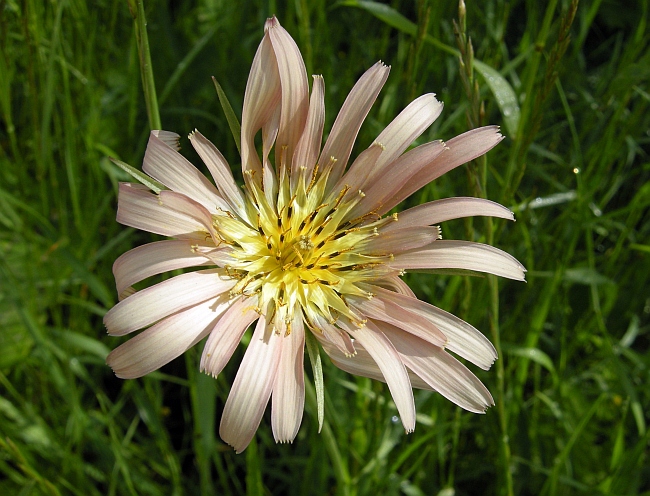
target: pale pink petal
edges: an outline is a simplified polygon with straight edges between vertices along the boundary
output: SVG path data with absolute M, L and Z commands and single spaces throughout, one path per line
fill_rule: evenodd
M 406 210 L 398 214 L 398 222 L 387 225 L 383 230 L 384 232 L 416 226 L 427 226 L 440 223 L 449 220 L 472 216 L 488 216 L 514 220 L 514 214 L 507 208 L 497 203 L 485 199 L 470 197 L 455 197 L 432 201 Z
M 339 349 L 341 353 L 351 356 L 355 354 L 356 350 L 348 333 L 338 328 L 334 325 L 329 323 L 324 317 L 320 316 L 312 319 L 312 323 L 316 328 L 314 334 L 319 336 L 332 345 Z
M 262 177 L 263 179 L 262 183 L 265 195 L 269 204 L 273 205 L 277 199 L 278 185 L 277 175 L 272 163 L 269 159 L 269 155 L 278 135 L 281 113 L 281 106 L 278 104 L 270 118 L 264 124 L 262 128 L 262 147 L 263 151 L 262 158 Z M 278 170 L 280 170 L 280 163 L 278 163 Z
M 249 170 L 255 173 L 257 177 L 256 181 L 261 181 L 261 162 L 256 150 L 254 138 L 257 133 L 272 116 L 281 100 L 281 88 L 277 62 L 270 39 L 268 32 L 264 36 L 255 55 L 247 83 L 242 112 L 241 135 L 241 149 L 242 169 L 245 178 L 248 182 L 246 171 Z
M 304 166 L 304 176 L 309 180 L 311 177 L 313 169 L 317 161 L 321 146 L 325 115 L 324 92 L 324 81 L 322 76 L 315 75 L 314 78 L 305 128 L 296 147 L 291 166 L 291 185 L 293 190 L 297 181 L 298 175 Z
M 304 357 L 305 335 L 304 325 L 302 319 L 302 312 L 297 310 L 292 321 L 291 332 L 289 336 L 280 336 L 284 341 L 273 388 L 271 417 L 273 434 L 276 442 L 284 443 L 293 441 L 298 432 L 303 415 L 305 395 L 304 374 Z
M 336 366 L 342 370 L 356 376 L 367 377 L 371 379 L 386 383 L 386 381 L 376 362 L 359 342 L 354 343 L 357 352 L 353 355 L 346 354 L 320 336 L 316 335 L 324 350 Z M 409 378 L 413 387 L 420 389 L 432 389 L 428 384 L 415 374 L 409 371 Z
M 203 240 L 206 234 L 203 224 L 191 216 L 177 211 L 162 204 L 158 195 L 153 194 L 145 187 L 131 183 L 120 183 L 119 190 L 117 220 L 121 224 L 157 234 L 172 237 Z
M 387 167 L 387 171 L 378 180 L 374 181 L 369 189 L 365 191 L 365 196 L 351 211 L 345 218 L 352 219 L 372 211 L 384 211 L 383 204 L 393 196 L 406 184 L 423 169 L 430 168 L 435 159 L 445 151 L 445 144 L 441 141 L 434 141 L 415 148 L 407 152 Z
M 180 146 L 180 136 L 176 133 L 168 131 L 160 130 L 152 130 L 151 133 L 162 141 L 168 146 L 177 151 L 180 151 L 181 147 Z
M 126 289 L 134 284 L 154 275 L 169 271 L 195 266 L 208 265 L 212 261 L 203 253 L 209 249 L 205 247 L 193 247 L 193 242 L 182 240 L 166 240 L 147 244 L 137 247 L 121 255 L 113 264 L 113 272 L 116 282 L 117 291 L 121 298 Z
M 266 22 L 265 28 L 270 36 L 271 43 L 276 56 L 281 84 L 282 99 L 281 108 L 281 113 L 276 150 L 276 164 L 278 168 L 283 159 L 287 162 L 292 158 L 297 144 L 304 129 L 309 104 L 308 93 L 308 83 L 306 69 L 300 51 L 295 42 L 274 16 Z
M 486 409 L 494 404 L 492 397 L 487 389 L 476 376 L 463 365 L 442 349 L 420 339 L 394 326 L 388 324 L 378 323 L 378 326 L 396 348 L 406 366 L 418 375 L 435 390 L 449 400 L 469 411 L 476 413 L 484 413 Z
M 241 190 L 235 181 L 231 170 L 229 164 L 214 144 L 206 138 L 197 130 L 188 135 L 191 143 L 209 170 L 215 182 L 218 189 L 224 198 L 237 214 L 241 217 L 245 214 L 245 200 Z
M 260 317 L 257 325 L 236 376 L 225 405 L 220 424 L 219 435 L 225 442 L 233 447 L 238 454 L 248 446 L 258 427 L 271 394 L 281 354 L 284 338 L 273 333 L 272 326 L 267 326 L 264 317 Z
M 158 196 L 158 201 L 161 205 L 169 208 L 181 214 L 186 215 L 196 220 L 201 224 L 203 232 L 209 233 L 216 244 L 219 240 L 214 229 L 212 214 L 200 203 L 188 197 L 183 194 L 167 190 L 162 190 Z
M 410 103 L 384 130 L 374 141 L 384 146 L 385 151 L 379 159 L 370 173 L 366 182 L 359 187 L 363 190 L 368 189 L 375 181 L 380 179 L 384 170 L 396 159 L 435 121 L 442 111 L 444 105 L 436 99 L 434 94 L 425 94 Z
M 212 298 L 232 288 L 237 281 L 227 276 L 223 269 L 209 269 L 183 274 L 172 278 L 139 291 L 120 302 L 109 310 L 104 317 L 104 323 L 109 334 L 117 336 L 126 334 L 147 326 L 181 310 Z
M 161 367 L 182 354 L 208 334 L 216 321 L 229 306 L 229 300 L 227 295 L 209 300 L 184 311 L 169 317 L 142 332 L 121 345 L 110 353 L 107 358 L 107 363 L 120 378 L 131 379 L 143 376 Z
M 409 227 L 389 232 L 382 230 L 378 236 L 370 237 L 358 245 L 363 246 L 364 252 L 373 255 L 384 255 L 395 254 L 422 247 L 440 239 L 440 231 L 438 227 L 417 226 L 415 227 Z M 391 226 L 398 223 L 392 223 L 388 226 Z
M 401 306 L 393 300 L 384 296 L 383 291 L 369 299 L 355 296 L 348 296 L 346 299 L 353 307 L 359 310 L 362 314 L 371 319 L 386 322 L 401 328 L 410 333 L 434 345 L 444 347 L 447 342 L 446 336 L 435 326 L 427 319 Z
M 354 161 L 345 175 L 339 179 L 338 183 L 333 187 L 333 191 L 337 193 L 345 187 L 349 188 L 348 196 L 357 195 L 361 187 L 364 183 L 380 157 L 384 152 L 384 146 L 378 143 L 374 143 L 361 153 Z
M 466 241 L 448 240 L 438 240 L 425 247 L 396 255 L 389 263 L 391 267 L 401 269 L 459 269 L 490 273 L 499 276 L 521 281 L 525 280 L 525 268 L 511 255 L 497 248 L 484 244 Z
M 345 329 L 367 350 L 379 367 L 386 381 L 400 416 L 403 426 L 407 432 L 412 432 L 415 427 L 415 407 L 411 384 L 407 371 L 392 343 L 385 336 L 372 322 L 368 321 L 365 326 L 358 328 L 346 325 Z
M 255 301 L 249 298 L 238 298 L 232 302 L 231 306 L 219 321 L 211 332 L 203 351 L 200 364 L 200 370 L 215 377 L 221 372 L 231 357 L 245 332 L 252 323 L 259 318 L 259 314 L 255 311 Z
M 397 276 L 393 276 L 391 277 L 387 277 L 378 281 L 372 283 L 376 285 L 400 294 L 414 298 L 418 298 L 417 297 L 410 287 L 401 279 Z
M 347 164 L 353 145 L 362 123 L 376 99 L 387 78 L 390 69 L 381 62 L 377 62 L 361 76 L 347 97 L 336 119 L 320 156 L 319 164 L 323 167 L 329 162 L 332 157 L 336 160 L 330 176 L 330 184 L 335 184 L 343 173 Z
M 215 213 L 217 209 L 226 207 L 225 202 L 213 184 L 193 165 L 179 153 L 151 132 L 143 164 L 143 171 L 172 190 L 182 194 L 200 203 L 211 212 Z
M 472 326 L 456 316 L 413 297 L 405 296 L 373 285 L 362 285 L 362 289 L 373 293 L 386 299 L 390 299 L 405 309 L 424 317 L 441 330 L 447 339 L 446 348 L 487 371 L 497 357 L 495 348 L 485 336 Z
M 499 143 L 504 138 L 499 132 L 499 126 L 487 126 L 471 130 L 450 140 L 445 143 L 447 150 L 439 155 L 428 167 L 423 168 L 416 174 L 412 176 L 408 182 L 404 183 L 400 190 L 387 199 L 380 210 L 379 215 L 387 212 L 410 195 L 443 174 L 486 153 Z
M 423 302 L 420 303 L 425 303 L 413 311 L 418 311 L 427 318 L 443 332 L 447 338 L 448 342 L 445 348 L 453 352 L 485 370 L 489 369 L 497 357 L 496 350 L 490 341 L 479 331 L 468 323 L 448 312 Z

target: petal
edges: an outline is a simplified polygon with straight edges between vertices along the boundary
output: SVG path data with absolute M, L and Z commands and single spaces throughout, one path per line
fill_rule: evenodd
M 211 213 L 215 213 L 218 207 L 223 209 L 226 205 L 223 199 L 213 184 L 195 167 L 191 163 L 152 132 L 149 139 L 143 163 L 143 171 L 175 192 L 181 193 L 205 206 Z
M 283 337 L 282 350 L 273 388 L 272 399 L 272 426 L 275 442 L 292 442 L 298 432 L 303 415 L 305 395 L 304 374 L 304 357 L 305 335 L 304 325 L 302 319 L 302 313 L 298 311 L 294 315 L 291 328 L 291 334 Z
M 255 302 L 249 298 L 240 298 L 233 301 L 230 307 L 212 330 L 203 350 L 199 370 L 215 377 L 222 371 L 234 352 L 244 333 L 253 322 L 259 318 L 259 314 L 255 310 Z
M 398 222 L 387 225 L 383 230 L 384 232 L 416 226 L 426 226 L 440 223 L 449 220 L 472 216 L 488 216 L 514 220 L 514 214 L 507 208 L 497 203 L 485 199 L 470 197 L 455 197 L 430 202 L 411 208 L 399 213 Z
M 524 281 L 526 270 L 515 258 L 503 251 L 485 244 L 463 241 L 438 240 L 426 247 L 398 254 L 389 262 L 389 266 L 399 269 L 444 269 L 448 268 L 469 270 L 488 273 L 507 278 Z
M 385 152 L 377 162 L 369 175 L 365 184 L 359 186 L 364 190 L 370 186 L 380 177 L 383 170 L 387 167 L 396 159 L 435 121 L 442 111 L 444 105 L 436 99 L 434 94 L 425 94 L 410 103 L 384 130 L 374 141 L 384 146 Z
M 203 241 L 206 235 L 205 229 L 200 221 L 185 213 L 179 212 L 162 204 L 158 196 L 149 192 L 148 188 L 132 183 L 120 183 L 119 188 L 117 220 L 121 224 L 165 236 L 199 240 Z
M 378 208 L 382 211 L 384 203 L 397 193 L 404 185 L 410 182 L 412 177 L 418 174 L 421 170 L 430 168 L 435 159 L 445 151 L 445 144 L 441 141 L 435 141 L 420 146 L 409 151 L 391 164 L 385 174 L 372 183 L 369 189 L 364 191 L 365 195 L 363 199 L 347 214 L 346 219 L 351 219 L 359 217 Z
M 162 141 L 168 146 L 177 151 L 180 151 L 181 147 L 180 146 L 180 136 L 176 133 L 168 131 L 160 130 L 152 130 L 151 133 Z
M 341 190 L 345 187 L 349 188 L 349 196 L 355 195 L 360 191 L 362 186 L 366 181 L 368 176 L 371 172 L 380 157 L 384 152 L 384 146 L 379 143 L 374 143 L 359 155 L 352 164 L 347 172 L 332 189 L 336 192 Z
M 385 379 L 397 408 L 403 425 L 407 432 L 412 432 L 415 427 L 415 407 L 411 384 L 407 371 L 392 343 L 386 337 L 372 322 L 368 321 L 365 326 L 358 328 L 344 324 L 347 331 L 363 346 L 378 365 Z
M 117 291 L 121 300 L 124 292 L 132 285 L 154 275 L 169 271 L 195 266 L 207 265 L 213 262 L 200 250 L 194 247 L 192 242 L 184 240 L 166 240 L 147 244 L 137 247 L 125 253 L 118 258 L 113 265 L 113 273 L 116 280 Z M 209 247 L 201 247 L 206 251 Z
M 385 298 L 389 298 L 404 308 L 425 317 L 434 325 L 440 329 L 447 339 L 446 348 L 487 371 L 497 357 L 496 350 L 489 340 L 474 327 L 454 315 L 413 297 L 404 296 L 376 286 L 362 285 L 362 289 L 372 292 Z
M 353 145 L 362 123 L 376 99 L 388 76 L 390 69 L 381 62 L 377 62 L 361 76 L 349 94 L 338 114 L 328 138 L 321 153 L 319 162 L 322 168 L 329 162 L 332 156 L 336 161 L 330 176 L 329 184 L 335 184 L 343 173 L 347 164 Z
M 388 289 L 399 294 L 407 296 L 414 298 L 417 298 L 415 294 L 409 286 L 398 276 L 393 276 L 389 277 L 373 283 L 383 288 Z
M 383 323 L 378 325 L 395 347 L 406 366 L 412 370 L 439 393 L 462 408 L 475 413 L 484 413 L 486 409 L 494 404 L 492 397 L 487 389 L 476 376 L 463 365 L 442 349 L 424 341 L 396 327 Z
M 324 90 L 324 81 L 322 76 L 315 75 L 314 78 L 305 128 L 296 147 L 292 161 L 291 178 L 292 191 L 297 181 L 298 175 L 303 167 L 305 178 L 310 179 L 320 151 L 325 117 Z
M 241 217 L 245 214 L 244 204 L 245 200 L 240 188 L 235 181 L 230 168 L 229 164 L 214 144 L 206 138 L 205 138 L 197 129 L 188 136 L 194 148 L 208 168 L 219 190 L 224 198 L 237 214 Z
M 167 190 L 162 190 L 158 196 L 158 201 L 162 206 L 166 206 L 175 211 L 188 216 L 198 221 L 202 225 L 202 230 L 205 234 L 203 239 L 206 239 L 207 233 L 211 236 L 216 245 L 220 242 L 214 228 L 212 215 L 209 210 L 200 203 L 192 199 L 181 193 Z
M 281 111 L 281 106 L 277 105 L 272 115 L 264 124 L 262 128 L 262 142 L 263 154 L 262 161 L 263 175 L 263 187 L 267 202 L 271 205 L 275 204 L 277 197 L 278 186 L 277 175 L 272 163 L 270 162 L 269 157 L 270 152 L 276 140 L 279 130 Z M 282 163 L 279 160 L 278 166 Z
M 412 312 L 408 309 L 401 306 L 382 292 L 377 294 L 372 298 L 368 300 L 360 297 L 350 296 L 345 299 L 367 317 L 376 320 L 383 321 L 398 327 L 434 345 L 442 347 L 447 343 L 447 338 L 442 332 L 427 319 L 416 313 Z
M 125 379 L 131 379 L 143 376 L 161 367 L 182 354 L 208 334 L 216 321 L 229 306 L 229 297 L 225 295 L 204 302 L 180 313 L 171 316 L 142 332 L 121 345 L 110 353 L 107 358 L 107 363 L 114 371 L 118 377 Z
M 261 173 L 261 163 L 256 150 L 254 139 L 257 133 L 272 116 L 281 100 L 281 88 L 277 62 L 270 39 L 270 35 L 266 32 L 256 52 L 251 68 L 246 88 L 242 112 L 241 135 L 241 148 L 242 170 L 247 181 L 247 170 L 254 171 L 260 181 Z
M 447 150 L 441 154 L 427 167 L 423 168 L 401 187 L 399 191 L 386 200 L 379 212 L 380 215 L 388 211 L 416 191 L 445 173 L 486 153 L 495 146 L 504 138 L 499 132 L 498 126 L 487 126 L 471 130 L 450 140 L 445 143 Z
M 282 349 L 283 337 L 273 334 L 272 325 L 267 326 L 264 317 L 260 317 L 257 325 L 238 371 L 223 411 L 219 431 L 220 437 L 238 453 L 242 452 L 248 445 L 252 439 L 258 427 L 271 394 Z
M 375 255 L 384 255 L 395 254 L 411 250 L 422 247 L 440 239 L 440 231 L 438 227 L 416 226 L 388 232 L 384 229 L 378 236 L 370 237 L 358 245 L 364 249 L 364 253 Z M 390 223 L 389 227 L 398 223 Z
M 322 338 L 330 344 L 334 346 L 342 353 L 347 356 L 352 356 L 356 354 L 356 350 L 348 333 L 329 323 L 326 319 L 321 317 L 318 321 L 313 322 L 316 327 L 316 331 L 315 334 Z
M 352 355 L 345 354 L 337 348 L 317 335 L 316 335 L 324 350 L 330 358 L 334 365 L 348 373 L 361 377 L 365 377 L 385 383 L 386 381 L 376 362 L 364 347 L 359 342 L 355 342 L 356 354 Z M 420 377 L 409 371 L 409 376 L 412 386 L 421 389 L 433 389 L 427 384 Z
M 300 51 L 295 42 L 289 34 L 280 24 L 274 16 L 266 22 L 265 29 L 270 36 L 270 40 L 276 57 L 281 85 L 282 100 L 280 121 L 276 149 L 276 165 L 280 164 L 283 156 L 285 161 L 292 158 L 297 144 L 304 129 L 309 105 L 308 92 L 308 83 L 306 69 Z
M 182 274 L 137 292 L 120 302 L 108 311 L 104 317 L 104 323 L 109 334 L 118 336 L 126 334 L 147 326 L 177 312 L 212 298 L 232 288 L 237 281 L 226 276 L 225 271 L 221 269 L 211 269 Z

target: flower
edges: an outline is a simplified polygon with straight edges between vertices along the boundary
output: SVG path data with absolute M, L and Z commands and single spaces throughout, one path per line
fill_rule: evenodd
M 525 268 L 511 256 L 486 244 L 440 239 L 438 222 L 476 214 L 512 219 L 512 212 L 498 204 L 479 198 L 453 198 L 429 202 L 396 215 L 384 216 L 392 207 L 442 174 L 487 152 L 502 139 L 496 126 L 474 129 L 445 143 L 436 140 L 404 152 L 441 113 L 442 107 L 433 94 L 423 95 L 408 105 L 346 169 L 358 130 L 388 76 L 389 68 L 379 61 L 359 79 L 344 103 L 321 151 L 324 116 L 324 81 L 315 75 L 310 97 L 303 59 L 296 44 L 275 18 L 270 18 L 256 54 L 246 88 L 241 129 L 241 154 L 244 188 L 237 186 L 228 163 L 216 147 L 196 130 L 188 138 L 214 178 L 215 186 L 178 152 L 178 134 L 162 131 L 151 132 L 142 170 L 165 187 L 159 190 L 131 183 L 120 184 L 117 219 L 122 224 L 172 238 L 137 247 L 118 258 L 113 268 L 120 301 L 103 319 L 110 335 L 121 336 L 140 329 L 144 331 L 112 351 L 106 360 L 120 378 L 136 378 L 156 370 L 207 337 L 200 365 L 202 371 L 217 377 L 227 363 L 248 327 L 258 321 L 222 413 L 219 435 L 239 453 L 251 442 L 270 397 L 272 426 L 276 442 L 293 441 L 302 420 L 304 401 L 304 353 L 306 333 L 312 333 L 338 368 L 387 383 L 407 433 L 415 428 L 415 410 L 412 387 L 434 390 L 470 412 L 481 412 L 494 403 L 486 387 L 446 349 L 487 370 L 496 358 L 495 349 L 483 335 L 463 320 L 420 300 L 399 277 L 408 269 L 469 269 L 523 281 Z M 131 286 L 155 274 L 192 267 L 200 267 L 136 292 Z M 255 149 L 255 136 L 262 130 L 262 157 Z M 274 147 L 274 165 L 269 157 Z

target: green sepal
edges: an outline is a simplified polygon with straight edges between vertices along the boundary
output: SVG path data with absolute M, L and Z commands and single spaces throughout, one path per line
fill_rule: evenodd
M 142 184 L 146 186 L 157 194 L 161 191 L 167 189 L 164 185 L 156 181 L 147 175 L 122 161 L 109 157 L 109 158 L 113 163 L 133 177 Z
M 312 367 L 314 378 L 314 382 L 316 394 L 317 405 L 318 425 L 319 425 L 318 432 L 320 433 L 323 426 L 324 418 L 324 384 L 321 358 L 318 344 L 315 337 L 308 330 L 305 334 L 305 339 L 308 353 Z

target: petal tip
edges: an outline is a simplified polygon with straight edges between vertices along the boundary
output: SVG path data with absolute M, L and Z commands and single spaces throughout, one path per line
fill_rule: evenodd
M 267 18 L 267 19 L 264 26 L 264 32 L 266 33 L 269 29 L 274 28 L 280 26 L 280 23 L 275 15 L 271 16 L 273 17 Z

